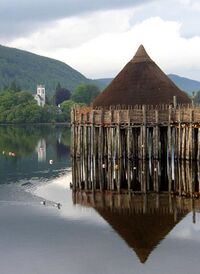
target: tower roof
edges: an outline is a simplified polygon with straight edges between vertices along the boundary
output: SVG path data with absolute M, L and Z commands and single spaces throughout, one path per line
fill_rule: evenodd
M 156 64 L 149 56 L 146 51 L 142 44 L 140 46 L 135 55 L 125 66 L 113 80 L 110 84 L 93 102 L 93 106 L 129 105 L 144 105 L 142 104 L 150 105 L 169 104 L 173 102 L 173 96 L 177 96 L 177 103 L 183 104 L 187 104 L 191 102 L 187 95 L 176 86 L 168 77 Z

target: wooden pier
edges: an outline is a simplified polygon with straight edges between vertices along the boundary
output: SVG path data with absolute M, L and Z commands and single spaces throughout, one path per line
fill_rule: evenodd
M 170 185 L 173 179 L 172 169 L 175 161 L 188 162 L 195 161 L 200 162 L 200 106 L 190 106 L 192 105 L 172 107 L 172 105 L 148 106 L 144 106 L 99 108 L 94 109 L 90 107 L 74 108 L 71 114 L 72 128 L 72 160 L 74 169 L 73 176 L 75 187 L 80 189 L 84 187 L 86 189 L 101 189 L 118 190 L 125 189 L 144 192 L 150 190 L 159 191 L 159 169 L 158 162 L 165 163 L 168 180 Z M 149 176 L 146 171 L 151 162 L 151 175 L 153 179 L 153 187 L 149 187 L 145 180 Z M 139 183 L 137 188 L 137 180 L 145 183 Z M 195 190 L 185 191 L 191 193 Z M 172 186 L 168 187 L 169 192 Z M 139 175 L 138 170 L 142 170 Z

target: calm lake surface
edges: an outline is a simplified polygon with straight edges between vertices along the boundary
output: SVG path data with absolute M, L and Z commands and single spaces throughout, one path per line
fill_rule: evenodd
M 69 187 L 71 180 L 70 141 L 70 130 L 63 126 L 0 126 L 0 273 L 5 274 L 40 274 L 47 273 L 62 274 L 66 273 L 75 274 L 92 274 L 153 273 L 200 274 L 200 223 L 199 200 L 174 198 L 168 195 L 150 195 L 144 198 L 140 195 L 132 198 L 127 195 L 108 195 L 104 198 L 100 193 L 96 196 L 77 193 L 73 194 Z

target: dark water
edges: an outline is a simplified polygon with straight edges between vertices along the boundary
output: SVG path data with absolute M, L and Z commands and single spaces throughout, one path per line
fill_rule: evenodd
M 19 274 L 67 273 L 78 274 L 109 273 L 113 274 L 132 273 L 168 273 L 195 274 L 199 273 L 200 243 L 200 204 L 199 200 L 188 199 L 166 194 L 136 195 L 135 196 L 111 194 L 102 195 L 98 193 L 94 195 L 80 192 L 72 193 L 68 186 L 71 180 L 70 147 L 70 130 L 63 126 L 40 126 L 24 127 L 0 126 L 0 133 L 0 274 Z

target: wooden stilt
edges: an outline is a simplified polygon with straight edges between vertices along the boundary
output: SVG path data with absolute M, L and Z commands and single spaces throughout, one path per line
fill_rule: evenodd
M 146 160 L 149 159 L 159 160 L 159 163 L 165 162 L 167 165 L 167 171 L 168 189 L 169 192 L 177 190 L 180 195 L 184 192 L 188 192 L 192 196 L 196 190 L 200 191 L 199 182 L 193 168 L 190 176 L 186 175 L 191 168 L 191 164 L 187 165 L 183 164 L 179 167 L 175 167 L 176 174 L 174 175 L 172 163 L 174 164 L 177 160 L 181 161 L 190 160 L 196 160 L 200 161 L 200 108 L 182 107 L 173 108 L 170 106 L 159 106 L 155 109 L 148 106 L 137 106 L 139 107 L 124 109 L 119 107 L 107 109 L 96 109 L 84 108 L 84 110 L 74 108 L 71 113 L 71 128 L 72 144 L 71 148 L 72 162 L 72 175 L 73 187 L 93 191 L 97 189 L 104 190 L 108 190 L 121 192 L 124 188 L 130 192 L 140 190 L 145 193 L 152 190 L 159 192 L 162 182 L 159 171 L 158 165 L 154 164 L 153 169 L 150 165 L 147 169 Z M 142 164 L 139 172 L 137 162 L 140 158 Z M 151 171 L 147 170 L 151 167 Z

